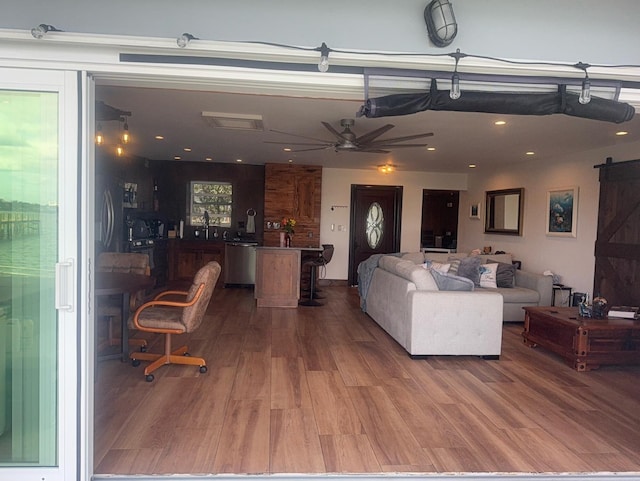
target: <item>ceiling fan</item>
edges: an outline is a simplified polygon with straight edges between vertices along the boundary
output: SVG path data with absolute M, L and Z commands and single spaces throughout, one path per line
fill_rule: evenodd
M 340 124 L 343 129 L 342 132 L 338 132 L 333 126 L 326 122 L 321 123 L 334 136 L 336 140 L 326 140 L 285 132 L 274 130 L 270 131 L 316 141 L 314 143 L 300 143 L 265 141 L 265 143 L 300 146 L 304 148 L 292 150 L 292 152 L 299 152 L 328 149 L 333 149 L 337 152 L 345 151 L 350 152 L 381 153 L 389 153 L 391 148 L 423 147 L 428 144 L 397 144 L 397 142 L 402 142 L 419 138 L 428 137 L 433 135 L 433 133 L 426 133 L 407 136 L 376 140 L 380 136 L 394 127 L 394 124 L 387 124 L 379 128 L 362 135 L 358 137 L 351 129 L 355 122 L 353 119 L 341 119 Z

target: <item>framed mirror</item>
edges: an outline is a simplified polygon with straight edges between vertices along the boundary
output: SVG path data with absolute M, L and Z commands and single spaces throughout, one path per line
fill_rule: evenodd
M 523 213 L 524 197 L 524 188 L 507 189 L 490 191 L 486 191 L 486 202 L 485 233 L 489 233 L 522 236 Z

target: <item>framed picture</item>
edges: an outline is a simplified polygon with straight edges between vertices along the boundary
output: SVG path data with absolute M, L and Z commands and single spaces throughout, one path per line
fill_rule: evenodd
M 469 217 L 473 219 L 480 219 L 480 210 L 481 204 L 479 203 L 475 203 L 470 205 L 470 210 Z
M 552 189 L 547 192 L 546 215 L 546 234 L 549 236 L 576 237 L 577 229 L 578 186 L 572 186 L 570 187 Z

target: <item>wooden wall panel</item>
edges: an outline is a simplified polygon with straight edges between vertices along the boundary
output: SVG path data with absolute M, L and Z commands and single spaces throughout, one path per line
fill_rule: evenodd
M 281 222 L 284 217 L 293 217 L 297 222 L 293 239 L 293 246 L 319 246 L 320 217 L 321 213 L 321 193 L 322 167 L 285 164 L 265 164 L 265 222 Z M 264 225 L 264 246 L 278 246 L 281 229 L 269 229 Z

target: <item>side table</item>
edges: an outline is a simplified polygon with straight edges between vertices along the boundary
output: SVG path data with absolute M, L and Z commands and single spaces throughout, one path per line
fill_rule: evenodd
M 560 296 L 561 304 L 559 305 L 569 307 L 570 305 L 570 301 L 572 293 L 572 287 L 567 286 L 563 285 L 558 285 L 554 284 L 552 287 L 552 300 L 551 305 L 556 306 L 555 300 L 556 298 L 556 292 L 560 292 L 561 294 L 565 291 L 569 291 L 565 303 L 564 295 Z

